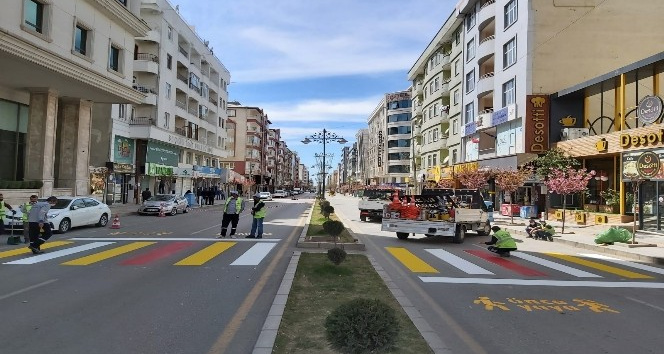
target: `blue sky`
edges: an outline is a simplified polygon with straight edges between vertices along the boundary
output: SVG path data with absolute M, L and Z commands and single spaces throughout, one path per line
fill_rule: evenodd
M 232 0 L 226 1 L 200 0 L 181 3 L 171 0 L 174 5 L 178 5 L 183 18 L 192 25 L 203 39 L 209 40 L 215 54 L 230 71 L 229 99 L 239 101 L 242 105 L 262 107 L 268 115 L 273 128 L 279 128 L 290 149 L 297 152 L 305 166 L 310 167 L 315 164 L 314 154 L 322 152 L 322 144 L 301 144 L 302 139 L 325 128 L 344 137 L 350 147 L 358 129 L 367 127 L 368 116 L 376 107 L 385 93 L 408 89 L 407 73 L 453 10 L 456 0 L 412 0 L 408 1 L 384 0 Z M 335 142 L 327 144 L 327 151 L 334 154 L 331 165 L 335 168 L 340 159 L 341 145 Z

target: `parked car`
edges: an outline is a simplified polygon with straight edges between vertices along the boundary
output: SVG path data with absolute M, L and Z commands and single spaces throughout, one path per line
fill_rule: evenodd
M 173 194 L 158 194 L 143 202 L 143 204 L 138 208 L 138 213 L 142 215 L 159 214 L 160 210 L 163 206 L 164 213 L 168 215 L 177 215 L 178 212 L 186 213 L 190 211 L 187 199 L 182 196 L 177 196 Z
M 107 225 L 111 216 L 111 211 L 108 205 L 89 197 L 57 196 L 58 200 L 56 204 L 50 208 L 47 218 L 53 231 L 61 233 L 65 233 L 73 227 L 92 225 L 103 227 Z M 22 214 L 18 207 L 14 207 L 17 211 L 14 217 L 17 223 L 14 227 L 15 230 L 22 229 L 22 221 L 20 219 Z M 9 230 L 7 222 L 5 220 L 6 230 Z M 40 203 L 46 201 L 46 199 L 39 199 Z
M 273 195 L 274 198 L 283 198 L 287 197 L 287 193 L 283 190 L 275 190 L 275 191 Z
M 271 193 L 269 192 L 261 192 L 259 193 L 260 199 L 269 201 L 273 200 L 272 197 L 273 197 Z M 275 193 L 276 195 L 276 192 Z

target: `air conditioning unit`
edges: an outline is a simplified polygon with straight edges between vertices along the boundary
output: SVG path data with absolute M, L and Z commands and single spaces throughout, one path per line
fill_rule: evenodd
M 570 140 L 584 137 L 589 136 L 589 128 L 563 128 L 562 133 L 562 140 Z

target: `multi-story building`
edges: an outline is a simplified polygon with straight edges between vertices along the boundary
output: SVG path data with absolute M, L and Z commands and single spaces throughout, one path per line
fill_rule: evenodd
M 281 137 L 281 129 L 269 129 L 266 150 L 266 181 L 269 187 L 269 191 L 273 192 L 277 189 L 280 189 L 280 181 L 283 180 L 278 177 L 280 172 L 282 173 L 280 166 L 278 159 L 279 153 L 279 148 Z
M 227 155 L 224 147 L 226 135 L 225 125 L 226 119 L 227 86 L 230 79 L 230 73 L 215 56 L 207 41 L 202 40 L 193 29 L 166 0 L 141 2 L 141 16 L 151 29 L 146 35 L 138 37 L 134 47 L 132 80 L 134 89 L 147 96 L 140 104 L 115 106 L 112 112 L 113 117 L 110 134 L 105 125 L 92 126 L 103 135 L 111 135 L 110 154 L 104 153 L 104 149 L 100 149 L 95 157 L 97 164 L 111 160 L 105 164 L 112 169 L 116 189 L 115 200 L 127 203 L 128 191 L 134 190 L 134 196 L 138 196 L 138 186 L 142 189 L 149 188 L 155 193 L 182 193 L 193 188 L 218 186 L 222 184 L 222 170 L 218 159 Z
M 463 75 L 463 22 L 455 11 L 449 17 L 409 71 L 408 77 L 411 82 L 413 126 L 412 163 L 412 172 L 413 180 L 420 183 L 426 181 L 437 182 L 441 179 L 452 179 L 451 165 L 459 162 L 461 137 L 460 130 L 462 81 Z
M 384 181 L 387 168 L 385 156 L 386 144 L 386 112 L 384 99 L 381 101 L 368 118 L 368 138 L 365 145 L 367 153 L 366 167 L 365 169 L 366 173 L 367 185 L 378 185 Z
M 91 147 L 109 139 L 90 132 L 93 121 L 109 122 L 112 103 L 142 103 L 147 95 L 132 88 L 134 38 L 146 35 L 150 29 L 139 17 L 140 6 L 138 2 L 80 0 L 56 1 L 26 0 L 7 2 L 0 13 L 0 25 L 2 33 L 0 37 L 0 117 L 3 123 L 0 128 L 0 149 L 2 156 L 0 179 L 8 181 L 36 181 L 27 186 L 32 189 L 41 188 L 40 195 L 62 194 L 87 195 L 98 186 L 103 190 L 106 181 L 103 174 L 100 179 L 90 179 Z
M 369 166 L 371 166 L 369 159 L 371 148 L 370 144 L 369 131 L 366 127 L 357 131 L 355 136 L 357 144 L 357 163 L 356 172 L 357 178 L 361 185 L 370 185 L 369 177 Z

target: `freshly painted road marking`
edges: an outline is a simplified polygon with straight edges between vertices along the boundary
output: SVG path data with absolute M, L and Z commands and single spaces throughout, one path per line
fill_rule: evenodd
M 5 264 L 33 264 L 57 258 L 62 257 L 81 252 L 113 244 L 113 242 L 96 242 L 88 244 L 74 247 L 52 252 L 36 255 L 29 257 L 10 262 L 4 263 Z
M 263 243 L 261 244 L 256 244 L 253 246 L 242 255 L 234 261 L 231 265 L 258 265 L 277 244 L 278 243 Z
M 178 262 L 173 265 L 182 266 L 198 266 L 202 265 L 220 254 L 233 246 L 238 243 L 234 242 L 218 242 L 213 244 Z
M 62 263 L 62 265 L 87 265 L 111 258 L 145 247 L 155 244 L 155 242 L 134 242 L 129 244 L 118 247 L 105 251 L 80 258 L 70 261 Z
M 7 251 L 0 252 L 0 258 L 5 258 L 20 255 L 33 253 L 27 248 L 27 244 L 26 246 L 21 248 Z M 51 242 L 47 242 L 40 247 L 43 249 L 47 249 L 71 244 L 74 242 L 66 241 L 55 241 Z
M 545 254 L 574 263 L 586 266 L 592 268 L 611 273 L 628 278 L 650 279 L 654 277 L 646 275 L 625 270 L 611 266 L 583 259 L 573 256 L 557 253 L 545 253 Z
M 580 254 L 581 256 L 591 258 L 599 259 L 638 269 L 645 270 L 651 272 L 660 274 L 664 274 L 664 269 L 656 267 L 638 263 L 623 260 L 607 256 L 595 254 Z
M 413 272 L 418 273 L 440 273 L 437 270 L 409 251 L 407 249 L 399 247 L 386 247 L 386 250 L 391 254 L 405 266 Z
M 512 255 L 525 260 L 565 273 L 578 277 L 597 278 L 602 278 L 602 276 L 588 272 L 564 265 L 547 260 L 524 253 L 520 252 L 511 252 L 511 256 Z
M 468 274 L 474 274 L 495 275 L 491 272 L 449 252 L 441 249 L 424 249 L 428 252 L 440 259 L 446 262 L 464 272 Z
M 0 296 L 0 300 L 3 300 L 12 296 L 14 296 L 34 289 L 47 285 L 56 281 L 58 281 L 58 279 L 50 279 L 52 280 L 45 281 L 41 283 L 36 284 L 10 293 L 3 295 Z
M 193 242 L 173 242 L 152 250 L 146 253 L 121 262 L 122 265 L 142 265 L 159 259 L 164 258 L 190 246 L 194 244 Z
M 617 288 L 634 288 L 657 289 L 664 289 L 664 283 L 642 282 L 619 282 L 587 281 L 583 280 L 575 281 L 546 280 L 534 279 L 506 279 L 484 278 L 461 278 L 439 277 L 432 277 L 418 276 L 422 281 L 426 283 L 470 284 L 491 285 L 510 285 L 533 286 L 579 287 Z
M 282 239 L 268 239 L 264 238 L 258 239 L 249 239 L 241 238 L 233 239 L 229 238 L 217 239 L 212 237 L 208 238 L 186 238 L 188 237 L 174 238 L 163 237 L 155 238 L 132 238 L 126 237 L 128 238 L 72 238 L 69 240 L 76 241 L 112 241 L 116 242 L 121 241 L 194 241 L 217 242 L 277 242 Z
M 530 268 L 525 267 L 504 258 L 503 258 L 496 254 L 484 251 L 474 250 L 464 250 L 468 253 L 505 268 L 525 276 L 547 276 L 547 274 Z

